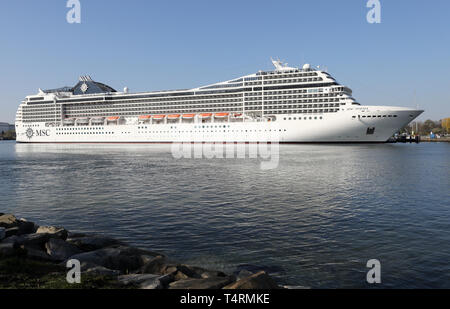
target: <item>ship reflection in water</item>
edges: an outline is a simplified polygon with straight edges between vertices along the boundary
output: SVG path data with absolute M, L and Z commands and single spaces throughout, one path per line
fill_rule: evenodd
M 169 145 L 37 145 L 1 143 L 0 148 L 0 202 L 2 212 L 10 212 L 37 222 L 64 226 L 72 230 L 100 232 L 152 250 L 161 251 L 184 262 L 232 272 L 245 266 L 267 268 L 280 283 L 318 288 L 341 287 L 366 287 L 366 262 L 370 259 L 379 259 L 382 269 L 382 287 L 450 287 L 450 197 L 449 192 L 450 144 L 317 145 L 280 145 L 279 166 L 271 170 L 260 170 L 259 159 L 173 159 Z

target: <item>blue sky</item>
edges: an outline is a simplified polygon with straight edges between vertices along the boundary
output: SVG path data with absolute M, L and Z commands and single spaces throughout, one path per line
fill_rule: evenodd
M 235 0 L 220 1 L 212 0 L 157 1 L 141 0 L 82 0 L 81 24 L 69 24 L 66 20 L 66 0 L 27 1 L 23 0 L 1 0 L 0 8 L 0 121 L 13 122 L 18 104 L 26 95 L 36 93 L 39 87 L 44 89 L 75 85 L 79 75 L 88 75 L 119 90 L 126 86 L 132 91 L 142 91 L 196 87 L 271 68 L 270 57 L 278 57 L 292 65 L 300 65 L 306 62 L 327 67 L 329 72 L 340 82 L 352 88 L 356 99 L 364 105 L 393 105 L 414 107 L 414 90 L 417 104 L 426 111 L 421 119 L 439 119 L 450 116 L 450 0 L 423 1 L 417 0 L 381 0 L 382 24 L 369 24 L 366 20 L 366 0 L 295 0 L 291 1 Z

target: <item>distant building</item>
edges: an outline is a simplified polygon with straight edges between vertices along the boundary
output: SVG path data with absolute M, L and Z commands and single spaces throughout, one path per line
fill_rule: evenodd
M 15 130 L 15 126 L 13 125 L 7 124 L 9 123 L 0 122 L 0 135 L 3 132 L 7 133 L 5 132 L 12 130 L 14 131 Z

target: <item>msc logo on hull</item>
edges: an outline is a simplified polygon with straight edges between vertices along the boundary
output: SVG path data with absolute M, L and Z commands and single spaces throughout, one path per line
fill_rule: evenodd
M 34 135 L 34 131 L 30 128 L 29 127 L 26 131 L 26 136 L 29 138 L 27 139 L 31 139 Z
M 50 130 L 34 130 L 30 128 L 28 128 L 25 133 L 29 140 L 30 139 L 34 136 L 39 136 L 41 137 L 50 136 Z

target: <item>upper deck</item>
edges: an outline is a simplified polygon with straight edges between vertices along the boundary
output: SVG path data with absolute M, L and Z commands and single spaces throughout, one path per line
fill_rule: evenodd
M 39 90 L 38 94 L 26 97 L 18 111 L 18 120 L 25 122 L 49 122 L 60 123 L 67 118 L 94 117 L 137 117 L 150 114 L 199 113 L 240 113 L 255 117 L 264 117 L 279 114 L 302 113 L 309 114 L 338 112 L 340 105 L 357 104 L 353 98 L 351 90 L 347 87 L 339 85 L 329 73 L 318 69 L 313 69 L 308 65 L 304 65 L 302 69 L 289 67 L 278 61 L 273 61 L 276 70 L 270 71 L 262 71 L 230 80 L 190 89 L 155 91 L 130 93 L 126 87 L 122 93 L 117 91 L 111 87 L 93 80 L 88 76 L 83 76 L 74 87 L 66 87 L 50 90 Z

